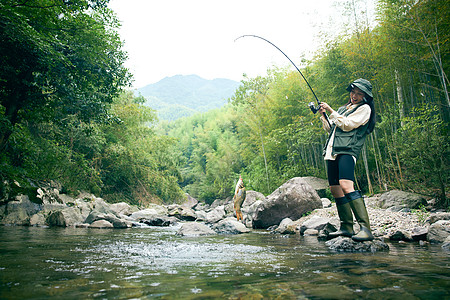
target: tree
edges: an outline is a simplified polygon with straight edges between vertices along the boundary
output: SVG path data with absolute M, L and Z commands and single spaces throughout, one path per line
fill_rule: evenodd
M 73 1 L 39 0 L 19 1 L 7 0 L 0 3 L 0 96 L 1 113 L 0 151 L 3 151 L 14 128 L 21 120 L 52 120 L 56 122 L 63 122 L 66 115 L 75 114 L 82 120 L 104 120 L 108 118 L 107 106 L 130 80 L 130 75 L 123 65 L 126 55 L 121 49 L 122 44 L 115 30 L 119 23 L 110 10 L 105 7 L 107 0 L 77 0 Z

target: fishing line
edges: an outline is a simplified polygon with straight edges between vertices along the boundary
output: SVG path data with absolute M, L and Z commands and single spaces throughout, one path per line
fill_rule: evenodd
M 305 77 L 299 69 L 291 59 L 277 46 L 275 44 L 264 38 L 256 35 L 242 35 L 234 40 L 235 42 L 239 39 L 247 37 L 251 37 L 258 38 L 268 43 L 274 47 L 282 53 L 290 62 L 295 68 L 304 80 L 313 94 L 317 102 L 317 103 L 319 107 L 321 103 L 318 99 L 314 91 L 309 83 Z M 325 112 L 323 114 L 326 120 L 330 126 L 331 128 L 331 125 Z M 318 109 L 317 107 L 314 111 L 310 104 L 311 111 L 312 109 L 313 113 L 316 113 Z

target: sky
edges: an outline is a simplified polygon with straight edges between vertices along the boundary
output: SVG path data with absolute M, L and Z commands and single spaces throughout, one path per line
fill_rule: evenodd
M 342 17 L 342 0 L 164 0 L 111 0 L 109 6 L 116 14 L 122 25 L 118 32 L 125 43 L 124 50 L 129 54 L 125 65 L 134 76 L 133 88 L 140 88 L 169 76 L 195 74 L 206 79 L 224 78 L 241 81 L 244 73 L 251 77 L 267 74 L 267 69 L 273 67 L 289 67 L 290 63 L 277 49 L 260 39 L 250 37 L 235 39 L 243 35 L 258 35 L 274 43 L 299 67 L 303 58 L 311 58 L 325 40 L 324 35 L 334 34 L 346 17 Z

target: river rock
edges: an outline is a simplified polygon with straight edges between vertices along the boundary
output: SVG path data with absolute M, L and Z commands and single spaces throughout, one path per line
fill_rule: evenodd
M 372 253 L 380 251 L 389 251 L 389 246 L 381 240 L 376 239 L 372 241 L 358 242 L 353 241 L 352 238 L 339 236 L 339 237 L 330 240 L 324 243 L 329 247 L 330 250 L 340 252 L 372 252 Z
M 30 217 L 30 221 L 29 225 L 32 226 L 47 226 L 46 220 L 46 216 L 43 211 L 41 211 L 35 214 Z
M 71 207 L 65 207 L 64 209 L 58 210 L 53 211 L 49 213 L 46 219 L 46 222 L 48 226 L 52 226 L 65 227 L 73 226 L 84 222 L 84 219 L 79 210 L 79 209 Z
M 318 216 L 314 216 L 312 217 L 301 225 L 299 230 L 301 235 L 303 235 L 305 231 L 309 229 L 313 229 L 317 231 L 318 232 L 323 229 L 330 223 L 330 219 Z
M 221 205 L 216 207 L 210 211 L 206 213 L 206 222 L 209 223 L 216 223 L 224 218 L 226 214 L 224 205 Z
M 332 202 L 327 198 L 321 198 L 322 203 L 322 207 L 325 208 L 333 207 L 332 206 Z
M 428 228 L 426 227 L 414 227 L 411 232 L 411 236 L 414 241 L 425 241 L 427 240 Z
M 114 228 L 113 224 L 112 224 L 106 220 L 98 220 L 89 225 L 89 228 L 101 229 Z
M 416 194 L 408 192 L 397 190 L 393 190 L 382 194 L 379 199 L 380 205 L 384 210 L 390 207 L 396 207 L 397 211 L 398 211 L 402 208 L 418 209 L 422 205 L 427 205 L 427 201 L 423 196 Z
M 265 199 L 266 197 L 262 193 L 250 190 L 246 192 L 246 197 L 242 205 L 241 211 L 242 210 L 243 212 L 244 208 L 245 208 L 249 207 L 255 203 L 256 201 L 260 201 Z
M 133 213 L 138 211 L 138 209 L 136 206 L 132 206 L 127 203 L 123 202 L 119 202 L 121 203 L 115 203 L 110 205 L 110 209 L 112 210 L 114 214 L 118 216 L 122 215 L 129 216 Z
M 446 251 L 450 251 L 450 236 L 448 236 L 444 242 L 442 246 L 442 249 Z
M 183 236 L 198 236 L 213 235 L 217 233 L 204 223 L 190 222 L 191 223 L 187 223 L 183 224 L 176 234 L 176 235 Z
M 99 220 L 105 220 L 112 224 L 114 228 L 127 228 L 132 226 L 132 223 L 126 220 L 121 219 L 111 213 L 104 213 L 94 209 L 89 215 L 84 222 L 85 223 L 91 224 Z
M 234 218 L 227 218 L 225 219 L 220 221 L 211 228 L 216 232 L 220 234 L 239 234 L 246 233 L 250 231 L 245 225 L 238 221 Z
M 448 220 L 439 220 L 431 225 L 429 229 L 427 238 L 430 243 L 442 243 L 446 240 L 449 235 L 450 237 L 450 221 Z
M 173 216 L 181 220 L 186 221 L 195 221 L 197 218 L 195 213 L 194 210 L 188 207 L 183 206 L 179 205 L 172 205 L 170 206 L 169 207 L 168 216 Z
M 300 177 L 315 190 L 321 198 L 325 198 L 327 195 L 327 191 L 329 187 L 329 184 L 327 180 L 321 178 L 313 177 Z
M 289 218 L 286 218 L 282 220 L 279 225 L 273 232 L 273 233 L 288 234 L 294 234 L 296 233 L 295 228 L 296 224 L 293 220 Z
M 181 204 L 184 207 L 191 208 L 191 209 L 193 208 L 199 203 L 197 199 L 194 198 L 188 194 L 186 194 L 186 201 Z
M 141 210 L 138 211 L 131 214 L 130 217 L 131 218 L 138 222 L 143 219 L 150 219 L 154 217 L 154 216 L 158 216 L 167 215 L 167 209 L 163 208 L 164 209 L 159 209 L 156 207 L 152 207 L 154 208 L 148 208 Z
M 157 215 L 155 215 L 150 217 L 146 219 L 140 219 L 140 222 L 150 226 L 169 226 L 176 225 L 178 220 L 176 217 L 163 216 Z
M 30 217 L 36 213 L 40 210 L 39 204 L 34 203 L 30 201 L 28 195 L 17 195 L 13 201 L 6 202 L 6 205 L 3 205 L 3 213 L 1 217 L 0 224 L 4 225 L 8 224 L 17 225 L 30 225 Z
M 289 218 L 293 220 L 298 220 L 301 216 L 318 208 L 322 208 L 322 203 L 318 194 L 305 180 L 299 177 L 297 177 L 288 181 L 278 188 L 273 193 L 263 200 L 256 210 L 253 219 L 253 228 L 267 228 L 274 225 L 278 225 L 284 218 Z
M 440 220 L 450 220 L 450 212 L 436 212 L 438 213 L 434 213 L 430 214 L 426 221 L 427 223 L 432 224 Z
M 396 231 L 388 237 L 390 238 L 389 239 L 393 241 L 404 241 L 408 242 L 413 241 L 413 239 L 411 233 L 405 230 L 401 230 L 401 229 Z

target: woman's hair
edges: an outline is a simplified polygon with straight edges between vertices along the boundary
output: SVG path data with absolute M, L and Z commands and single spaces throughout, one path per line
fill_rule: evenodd
M 365 104 L 369 105 L 371 109 L 370 117 L 368 123 L 369 124 L 368 126 L 367 133 L 369 134 L 374 130 L 376 122 L 376 115 L 373 98 L 368 95 L 365 93 L 364 92 L 365 96 L 363 100 L 364 103 L 361 105 Z M 351 99 L 350 98 L 346 105 L 350 104 L 351 103 Z
M 367 131 L 368 134 L 372 132 L 374 130 L 376 122 L 376 115 L 373 98 L 367 96 L 364 101 L 364 102 L 370 106 L 371 110 L 369 121 L 368 123 L 369 123 Z

